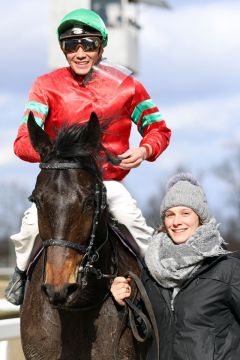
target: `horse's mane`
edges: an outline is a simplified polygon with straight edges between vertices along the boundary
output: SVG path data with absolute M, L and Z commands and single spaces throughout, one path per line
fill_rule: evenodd
M 101 166 L 103 161 L 107 161 L 115 165 L 119 163 L 119 159 L 116 154 L 110 153 L 112 152 L 106 150 L 102 143 L 102 135 L 107 132 L 105 127 L 100 128 L 100 133 L 93 132 L 90 137 L 86 135 L 87 131 L 87 123 L 81 123 L 83 124 L 76 123 L 70 126 L 68 123 L 64 123 L 61 128 L 56 131 L 56 138 L 52 140 L 53 147 L 51 152 L 48 157 L 45 161 L 53 160 L 69 162 L 81 162 L 83 158 L 88 159 L 91 166 L 94 171 L 99 171 L 101 174 Z

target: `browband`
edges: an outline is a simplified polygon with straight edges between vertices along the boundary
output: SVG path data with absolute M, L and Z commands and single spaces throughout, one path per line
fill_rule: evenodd
M 67 162 L 65 163 L 57 162 L 55 163 L 40 163 L 39 165 L 40 169 L 49 169 L 57 170 L 74 169 L 86 169 L 86 164 L 83 164 L 79 162 Z

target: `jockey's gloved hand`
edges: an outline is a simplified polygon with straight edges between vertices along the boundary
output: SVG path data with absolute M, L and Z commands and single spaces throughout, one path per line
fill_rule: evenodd
M 11 303 L 15 305 L 20 305 L 23 303 L 25 287 L 27 277 L 26 276 L 26 271 L 21 271 L 16 265 L 12 278 L 9 283 L 6 289 L 5 290 L 5 296 L 7 300 Z

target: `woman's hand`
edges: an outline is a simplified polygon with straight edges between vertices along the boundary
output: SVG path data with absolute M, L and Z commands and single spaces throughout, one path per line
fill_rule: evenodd
M 116 277 L 113 282 L 110 290 L 114 298 L 119 305 L 123 305 L 125 304 L 124 300 L 126 299 L 124 298 L 129 298 L 131 294 L 131 288 L 130 284 L 131 280 L 130 278 L 120 277 Z

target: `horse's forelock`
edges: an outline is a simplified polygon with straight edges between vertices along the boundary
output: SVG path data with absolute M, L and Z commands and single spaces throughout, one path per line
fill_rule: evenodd
M 85 156 L 89 156 L 96 157 L 98 152 L 101 147 L 101 142 L 94 147 L 86 141 L 85 134 L 87 126 L 87 123 L 81 124 L 77 124 L 69 125 L 65 123 L 58 131 L 57 136 L 54 142 L 54 150 L 58 157 L 67 158 L 73 158 Z
M 64 160 L 77 162 L 80 158 L 84 157 L 88 157 L 96 161 L 100 164 L 105 161 L 109 162 L 113 165 L 117 165 L 119 161 L 118 160 L 117 154 L 116 154 L 105 149 L 105 148 L 100 141 L 96 146 L 92 146 L 89 142 L 86 141 L 85 134 L 87 126 L 87 123 L 69 125 L 68 123 L 64 123 L 60 129 L 56 130 L 56 137 L 53 141 L 53 145 L 52 152 L 45 161 L 54 160 Z M 109 124 L 106 122 L 100 127 L 101 138 L 104 133 L 108 133 L 107 129 Z

